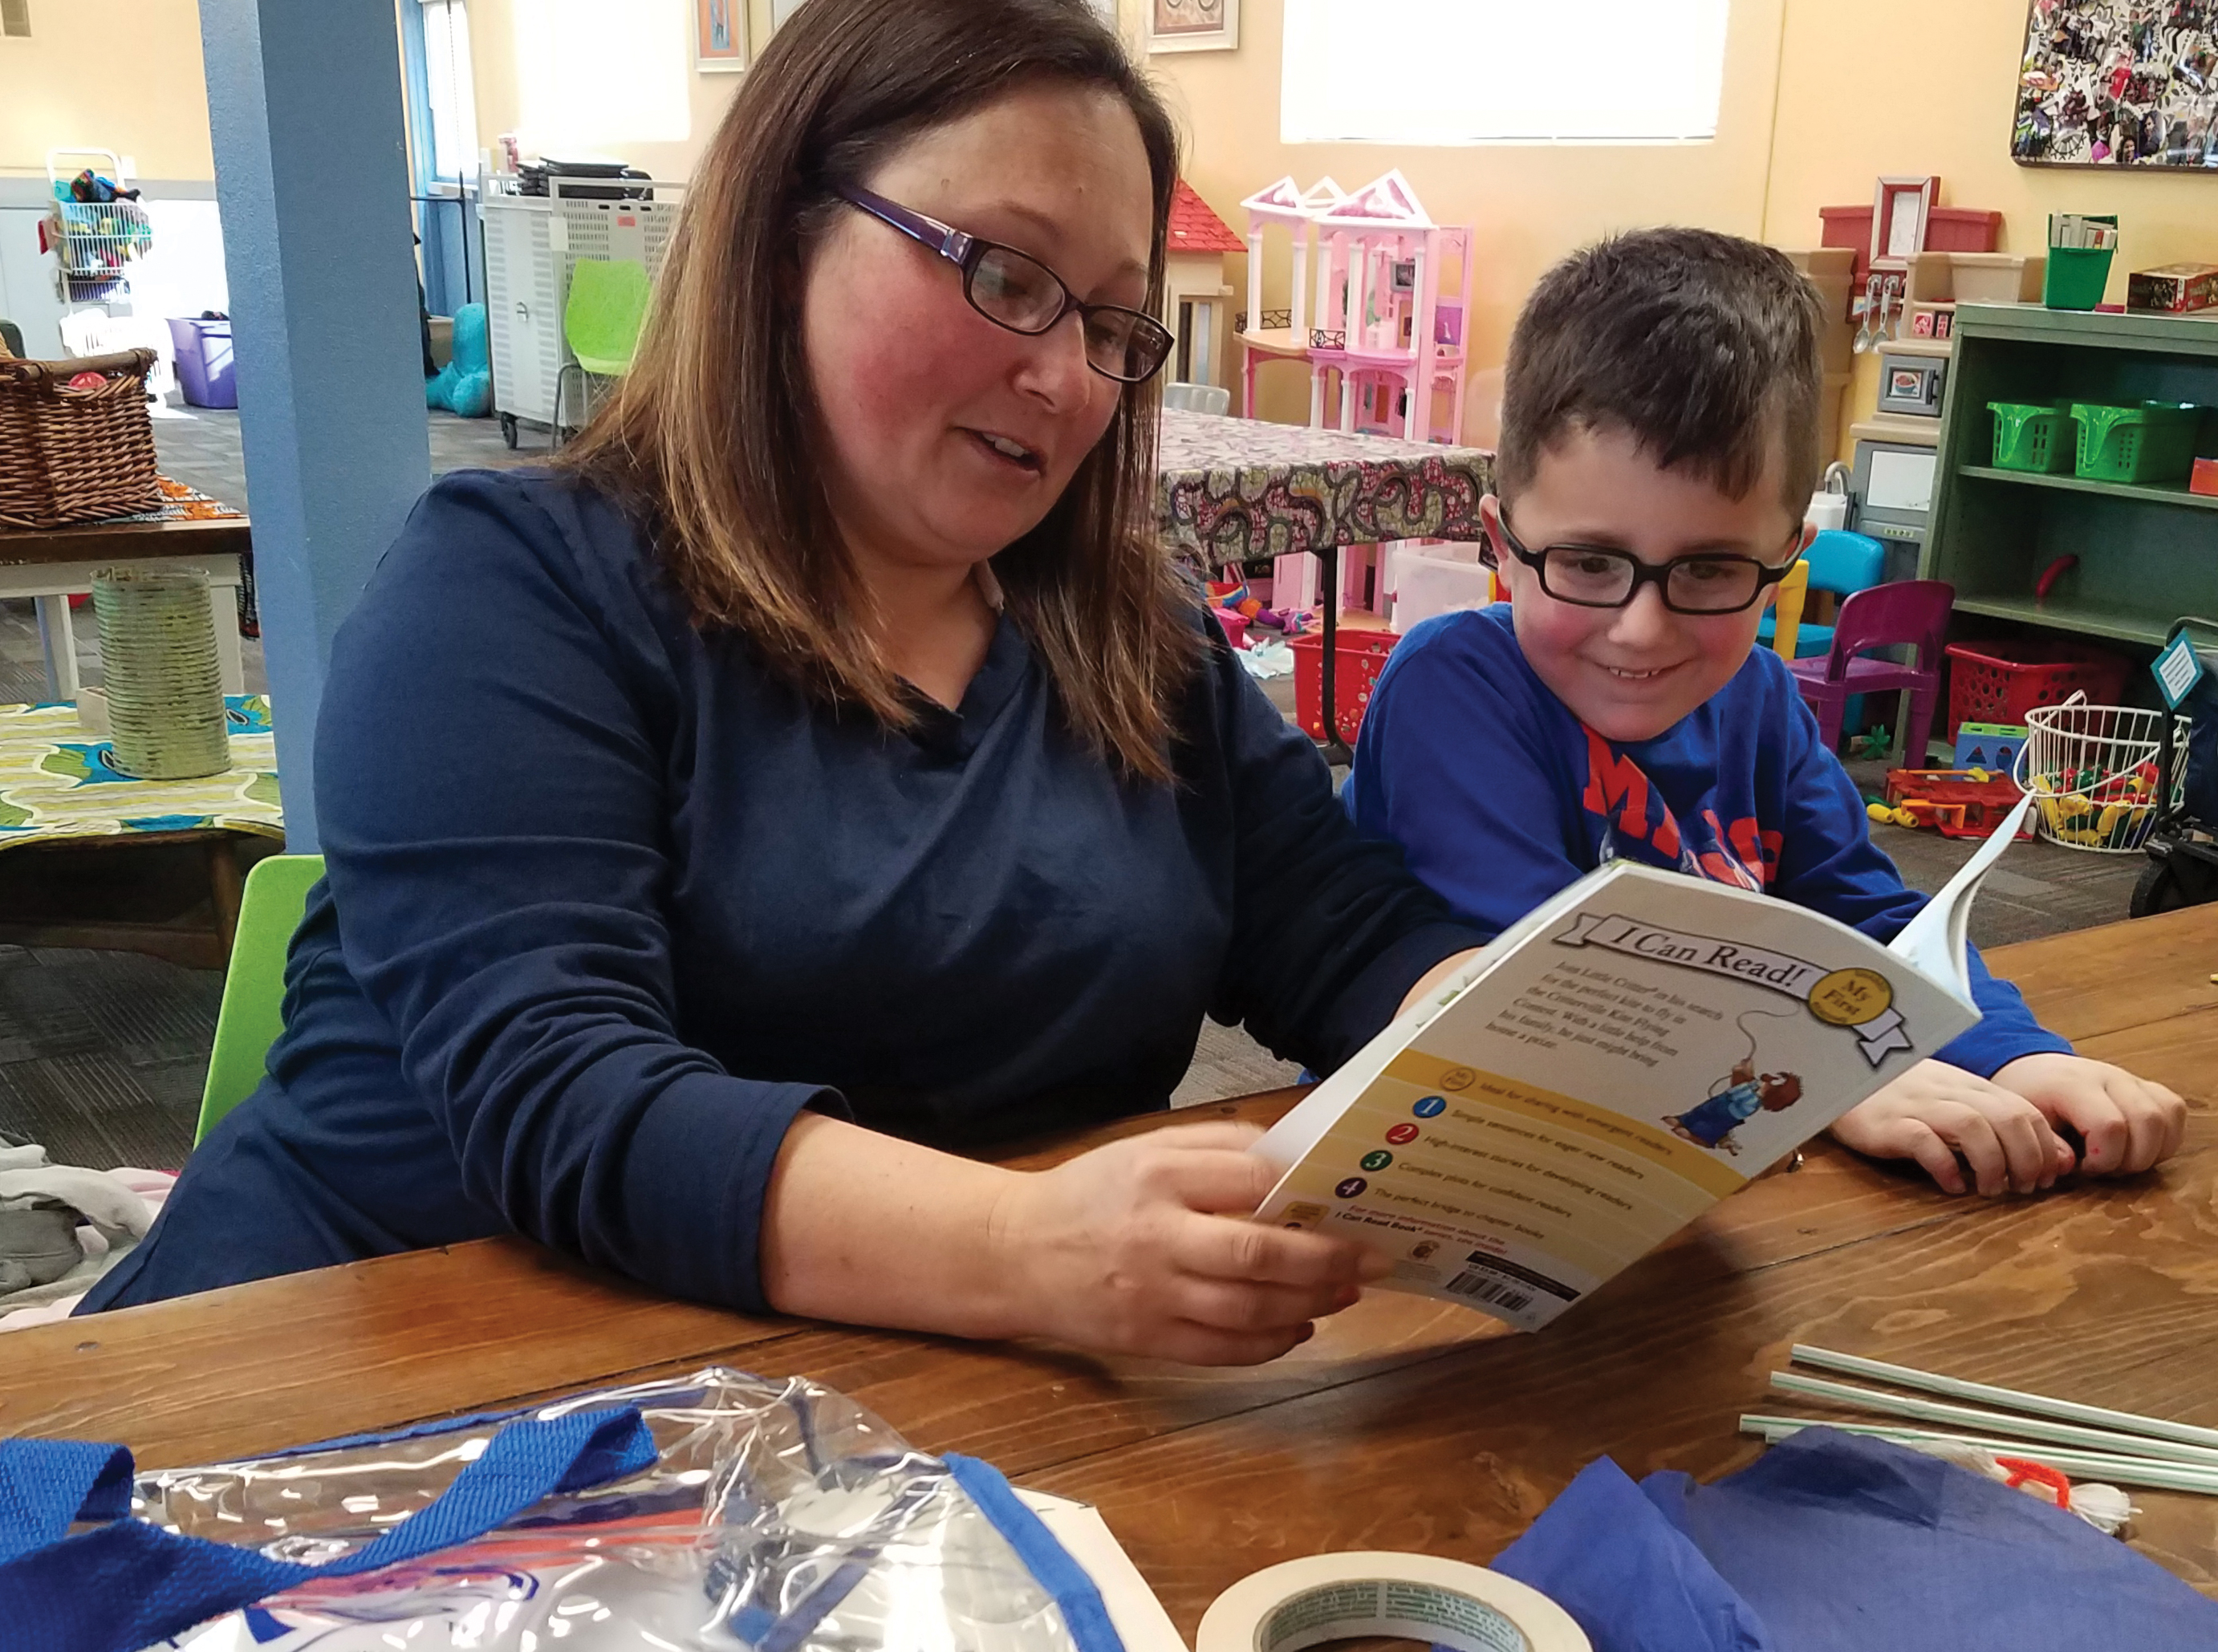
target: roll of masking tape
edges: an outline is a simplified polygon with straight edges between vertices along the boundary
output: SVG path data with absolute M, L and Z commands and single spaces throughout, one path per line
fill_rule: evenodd
M 1471 1564 L 1412 1553 L 1357 1551 L 1293 1560 L 1257 1572 L 1229 1589 L 1211 1606 L 1199 1627 L 1196 1652 L 1289 1652 L 1356 1636 L 1400 1637 L 1468 1652 L 1591 1652 L 1589 1643 L 1570 1614 L 1541 1593 L 1518 1581 Z

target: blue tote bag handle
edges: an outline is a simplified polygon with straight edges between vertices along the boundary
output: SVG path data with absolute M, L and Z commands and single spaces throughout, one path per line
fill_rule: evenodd
M 622 1408 L 517 1420 L 501 1428 L 436 1500 L 361 1549 L 321 1567 L 275 1560 L 254 1550 L 188 1538 L 127 1518 L 133 1477 L 131 1457 L 124 1447 L 77 1442 L 0 1440 L 0 1620 L 9 1652 L 133 1652 L 315 1578 L 354 1575 L 413 1559 L 481 1538 L 554 1493 L 572 1492 L 641 1471 L 657 1460 L 654 1439 L 635 1408 Z M 67 1529 L 78 1521 L 112 1522 L 72 1538 Z

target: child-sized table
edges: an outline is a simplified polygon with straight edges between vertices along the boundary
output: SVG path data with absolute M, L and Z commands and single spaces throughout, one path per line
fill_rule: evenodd
M 1492 486 L 1493 456 L 1486 451 L 1166 409 L 1162 416 L 1155 517 L 1167 542 L 1214 570 L 1246 560 L 1306 552 L 1318 557 L 1323 603 L 1323 749 L 1330 761 L 1344 764 L 1351 756 L 1337 733 L 1335 677 L 1340 548 L 1418 538 L 1473 541 L 1482 537 L 1478 503 Z

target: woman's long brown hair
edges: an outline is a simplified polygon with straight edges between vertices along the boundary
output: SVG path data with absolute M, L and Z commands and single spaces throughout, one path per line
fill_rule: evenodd
M 753 65 L 694 175 L 632 368 L 561 462 L 643 508 L 663 560 L 700 626 L 742 633 L 773 671 L 822 702 L 864 707 L 890 728 L 909 725 L 916 703 L 884 659 L 869 601 L 833 525 L 816 457 L 815 401 L 801 344 L 797 299 L 805 245 L 837 211 L 835 189 L 863 183 L 900 145 L 1027 85 L 1059 83 L 1113 92 L 1132 110 L 1151 166 L 1155 219 L 1147 308 L 1159 304 L 1178 144 L 1168 112 L 1085 0 L 809 0 Z M 1147 385 L 1127 387 L 1108 430 L 1040 525 L 994 558 L 1007 612 L 1043 662 L 1069 729 L 1131 777 L 1168 779 L 1169 709 L 1195 659 L 1199 637 L 1182 609 L 1190 600 L 1152 530 L 1158 391 Z

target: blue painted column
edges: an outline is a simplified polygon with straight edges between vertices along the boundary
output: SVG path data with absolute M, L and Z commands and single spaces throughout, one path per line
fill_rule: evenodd
M 203 53 L 231 307 L 257 590 L 290 851 L 317 851 L 313 736 L 332 637 L 430 477 L 395 9 L 392 0 L 200 0 Z

